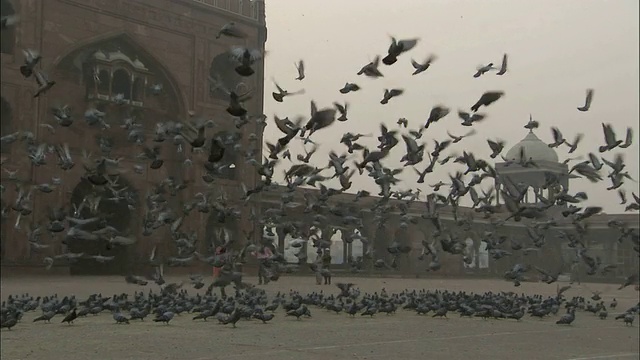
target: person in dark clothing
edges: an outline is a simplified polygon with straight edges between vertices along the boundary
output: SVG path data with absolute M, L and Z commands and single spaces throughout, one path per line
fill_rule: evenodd
M 310 269 L 314 272 L 316 281 L 316 285 L 322 285 L 322 277 L 323 279 L 322 272 L 322 252 L 320 249 L 317 253 L 316 259 L 315 259 L 314 263 L 310 264 Z
M 324 284 L 326 285 L 330 285 L 331 283 L 331 274 L 330 269 L 332 257 L 331 257 L 329 249 L 325 249 L 323 254 L 322 257 L 322 268 L 321 272 L 324 279 Z
M 259 263 L 259 267 L 258 274 L 259 285 L 266 284 L 270 281 L 271 273 L 268 268 L 272 264 L 268 263 L 273 255 L 273 252 L 269 246 L 263 246 L 260 250 L 254 253 Z
M 233 266 L 230 264 L 226 264 L 221 267 L 219 272 L 218 277 L 227 276 L 233 272 Z M 227 298 L 226 289 L 226 285 L 222 285 L 221 287 L 220 285 L 220 293 L 222 298 L 225 299 Z

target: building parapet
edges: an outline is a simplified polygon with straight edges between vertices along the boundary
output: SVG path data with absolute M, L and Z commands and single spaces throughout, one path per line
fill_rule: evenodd
M 256 21 L 260 21 L 260 7 L 263 1 L 249 0 L 191 0 L 202 5 L 210 7 L 240 16 L 249 19 Z
M 640 216 L 636 213 L 631 214 L 598 214 L 591 217 L 588 220 L 590 228 L 595 229 L 608 228 L 608 222 L 614 219 L 625 223 L 631 228 L 636 229 L 640 229 Z M 375 196 L 370 196 L 361 198 L 354 202 L 355 194 L 347 193 L 336 194 L 330 197 L 329 204 L 352 204 L 359 207 L 360 211 L 369 211 L 375 202 L 379 201 L 381 197 Z M 280 204 L 281 195 L 288 193 L 289 189 L 285 186 L 277 186 L 261 193 L 253 199 L 256 202 L 264 204 Z M 459 217 L 471 216 L 476 223 L 490 223 L 491 219 L 486 218 L 472 208 L 469 207 L 459 206 L 457 211 Z M 305 192 L 315 196 L 320 195 L 320 190 L 312 188 L 299 188 L 294 191 L 293 202 L 300 203 L 302 207 L 305 202 L 303 195 Z M 410 203 L 408 207 L 408 214 L 411 216 L 419 216 L 426 211 L 426 202 L 421 200 L 415 200 Z M 442 220 L 453 220 L 454 216 L 452 206 L 444 206 L 438 210 L 439 216 Z M 573 227 L 570 218 L 556 219 L 559 227 Z M 525 227 L 530 222 L 523 220 L 518 222 L 510 220 L 506 224 L 511 227 Z M 407 200 L 401 200 L 390 198 L 388 204 L 390 205 L 401 204 L 407 204 Z M 496 215 L 507 215 L 507 210 L 498 205 Z

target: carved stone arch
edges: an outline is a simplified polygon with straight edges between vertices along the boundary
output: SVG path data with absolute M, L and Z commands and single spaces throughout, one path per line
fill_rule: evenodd
M 477 253 L 477 268 L 480 269 L 489 269 L 490 265 L 490 258 L 486 242 L 480 242 L 476 245 Z
M 330 249 L 330 253 L 332 257 L 332 264 L 342 264 L 346 262 L 346 254 L 345 250 L 347 249 L 347 245 L 343 239 L 345 230 L 338 228 L 336 228 L 334 233 L 330 236 L 331 244 Z
M 11 133 L 13 128 L 13 111 L 11 106 L 9 102 L 3 97 L 0 100 L 0 112 L 1 124 L 0 133 L 2 137 Z M 0 150 L 1 153 L 6 153 L 10 152 L 10 144 L 2 144 Z
M 263 236 L 261 240 L 261 244 L 265 245 L 283 254 L 287 262 L 292 263 L 303 263 L 307 260 L 306 253 L 306 249 L 304 246 L 298 247 L 291 246 L 291 241 L 301 239 L 293 236 L 291 234 L 280 226 L 274 226 L 272 224 L 262 226 L 263 232 Z
M 93 86 L 97 86 L 98 92 L 99 94 L 109 96 L 111 87 L 111 73 L 109 70 L 105 69 L 100 69 L 98 72 L 98 77 L 97 84 L 93 83 L 92 84 Z
M 464 240 L 466 248 L 466 253 L 469 258 L 468 262 L 464 263 L 464 267 L 467 269 L 476 269 L 478 266 L 478 257 L 477 246 L 474 241 L 471 237 L 466 237 L 466 239 Z
M 185 114 L 188 107 L 188 100 L 185 94 L 180 87 L 178 82 L 169 69 L 159 58 L 148 50 L 137 40 L 129 33 L 121 31 L 116 31 L 92 37 L 76 42 L 73 47 L 66 49 L 56 56 L 53 64 L 56 69 L 63 72 L 75 69 L 76 73 L 81 70 L 81 64 L 98 50 L 104 50 L 105 47 L 111 47 L 117 51 L 121 46 L 123 51 L 135 54 L 145 65 L 153 76 L 163 83 L 163 92 L 166 96 L 166 99 L 173 99 L 176 103 L 176 115 L 181 115 Z
M 137 237 L 137 230 L 139 226 L 137 218 L 129 208 L 131 202 L 134 206 L 138 201 L 138 195 L 137 191 L 126 178 L 121 176 L 117 181 L 116 191 L 122 189 L 120 196 L 128 198 L 116 200 L 117 196 L 106 187 L 95 187 L 83 178 L 76 186 L 72 192 L 69 210 L 70 216 L 74 216 L 74 210 L 79 209 L 79 217 L 86 219 L 98 216 L 103 216 L 104 220 L 81 226 L 83 231 L 95 231 L 107 226 L 115 228 L 124 237 Z M 126 275 L 133 268 L 134 246 L 110 246 L 107 240 L 101 239 L 96 241 L 75 239 L 67 239 L 67 246 L 70 252 L 90 255 L 114 256 L 114 260 L 102 264 L 92 259 L 81 259 L 71 264 L 70 271 L 72 275 Z M 88 197 L 100 198 L 97 213 L 92 213 L 88 205 L 82 205 L 83 200 Z
M 219 54 L 212 59 L 210 66 L 209 74 L 213 78 L 219 77 L 219 78 L 222 83 L 228 90 L 235 91 L 239 93 L 246 92 L 248 88 L 244 83 L 241 76 L 236 73 L 235 69 L 236 65 L 230 57 L 229 53 L 225 51 L 225 52 Z M 228 101 L 228 96 L 225 92 L 218 89 L 216 89 L 211 92 L 211 97 L 218 100 Z
M 365 252 L 365 243 L 360 236 L 364 236 L 363 232 L 358 229 L 353 229 L 353 232 L 354 236 L 359 238 L 359 240 L 354 240 L 350 245 L 351 247 L 349 256 L 350 255 L 354 260 L 356 259 L 363 256 Z
M 0 35 L 0 45 L 1 53 L 6 54 L 13 54 L 15 49 L 16 41 L 16 30 L 15 26 L 11 26 L 6 29 L 3 29 Z M 0 13 L 2 17 L 16 14 L 15 9 L 11 1 L 7 0 L 0 0 Z
M 111 81 L 111 92 L 113 97 L 117 94 L 123 94 L 126 100 L 131 100 L 132 86 L 132 75 L 129 70 L 123 67 L 114 67 L 112 76 Z

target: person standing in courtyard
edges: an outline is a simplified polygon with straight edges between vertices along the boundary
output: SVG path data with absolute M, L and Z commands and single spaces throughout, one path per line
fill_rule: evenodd
M 322 276 L 324 279 L 324 284 L 326 285 L 330 285 L 331 283 L 331 274 L 330 270 L 332 258 L 330 254 L 330 249 L 324 249 L 324 251 L 321 260 L 322 264 L 321 271 Z
M 258 281 L 259 279 L 258 285 L 267 284 L 270 280 L 269 271 L 268 266 L 269 268 L 269 262 L 273 254 L 273 253 L 269 246 L 264 245 L 258 250 L 252 254 L 257 258 L 259 267 L 258 270 Z
M 213 278 L 215 279 L 219 277 L 221 271 L 221 267 L 215 267 L 214 265 L 213 270 Z M 224 247 L 220 246 L 218 246 L 217 248 L 216 246 L 215 253 L 217 255 L 221 255 L 226 253 L 226 249 Z
M 575 259 L 571 265 L 570 281 L 570 285 L 577 281 L 578 285 L 581 285 L 580 278 L 581 264 L 580 259 Z
M 316 281 L 316 285 L 321 285 L 322 283 L 322 252 L 320 249 L 317 251 L 317 255 L 315 260 L 310 266 L 311 270 L 314 272 Z

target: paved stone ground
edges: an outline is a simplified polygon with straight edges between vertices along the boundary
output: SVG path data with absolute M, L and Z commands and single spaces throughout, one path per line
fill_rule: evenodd
M 638 321 L 631 327 L 626 327 L 619 321 L 613 321 L 614 311 L 610 311 L 610 318 L 602 321 L 587 313 L 579 313 L 573 326 L 555 325 L 556 318 L 540 320 L 525 317 L 524 321 L 470 319 L 453 316 L 449 319 L 435 319 L 400 310 L 396 315 L 378 315 L 373 318 L 357 317 L 353 319 L 311 307 L 312 318 L 298 321 L 285 317 L 281 310 L 276 313 L 276 318 L 268 324 L 241 321 L 236 329 L 218 324 L 216 320 L 206 322 L 192 321 L 190 315 L 178 316 L 167 326 L 149 321 L 115 325 L 110 314 L 80 319 L 71 326 L 59 324 L 60 318 L 50 324 L 32 323 L 35 314 L 30 313 L 11 331 L 3 329 L 1 335 L 1 358 L 15 360 L 63 359 L 67 360 L 110 359 L 124 360 L 169 359 L 175 360 L 246 359 L 276 360 L 295 359 L 323 360 L 328 359 L 503 359 L 585 360 L 590 359 L 637 359 L 639 351 Z M 134 291 L 142 288 L 126 284 L 122 278 L 108 277 L 49 277 L 3 278 L 1 284 L 2 297 L 27 292 L 34 295 L 61 294 L 74 294 L 81 299 L 94 292 L 108 294 Z M 389 291 L 417 288 L 480 291 L 518 291 L 548 295 L 554 294 L 557 286 L 538 283 L 525 283 L 518 289 L 507 282 L 496 280 L 451 280 L 372 278 L 335 278 L 334 282 L 354 282 L 364 291 L 379 291 L 383 286 Z M 596 284 L 575 285 L 567 294 L 591 296 L 591 291 L 599 290 L 607 303 L 615 296 L 619 302 L 618 310 L 622 311 L 638 302 L 638 292 L 631 287 L 618 291 L 616 285 Z M 312 291 L 337 292 L 336 286 L 316 286 L 313 277 L 287 277 L 263 287 L 270 292 L 296 289 L 304 293 Z

